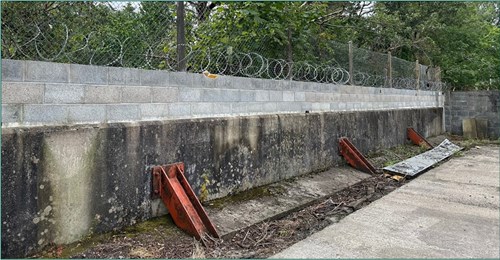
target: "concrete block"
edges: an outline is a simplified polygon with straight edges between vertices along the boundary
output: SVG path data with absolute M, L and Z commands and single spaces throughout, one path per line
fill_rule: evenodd
M 288 101 L 286 102 L 295 101 L 294 96 L 294 92 L 290 91 L 283 91 L 283 101 Z
M 196 73 L 180 72 L 167 72 L 168 74 L 168 84 L 172 86 L 193 87 L 193 81 L 194 77 L 200 77 L 200 74 Z M 194 86 L 199 88 L 203 87 L 207 87 L 205 86 Z M 214 85 L 215 87 L 215 84 L 211 84 Z
M 208 102 L 236 102 L 240 101 L 240 90 L 230 89 L 203 89 L 202 92 L 201 97 L 201 101 Z
M 201 100 L 201 101 L 206 102 L 221 102 L 223 99 L 222 95 L 222 90 L 220 89 L 202 89 Z
M 321 87 L 322 83 L 309 82 L 311 83 L 308 83 L 312 85 L 312 91 L 316 92 L 320 92 L 321 91 Z
M 299 92 L 295 92 L 294 99 L 296 101 L 303 102 L 301 101 L 306 101 L 305 96 L 305 92 L 303 92 L 297 91 Z
M 214 103 L 213 106 L 213 110 L 215 115 L 228 115 L 232 113 L 231 107 L 231 103 Z
M 189 73 L 191 78 L 192 83 L 191 87 L 196 88 L 217 88 L 216 83 L 222 79 L 219 77 L 216 79 L 207 78 L 207 77 L 200 73 Z M 231 85 L 233 84 L 227 84 L 230 86 L 227 88 L 238 88 Z
M 330 103 L 330 109 L 331 111 L 335 111 L 339 110 L 339 103 Z
M 105 85 L 106 86 L 94 86 L 85 86 L 85 103 L 90 104 L 99 104 L 120 103 L 121 101 L 121 87 Z
M 289 111 L 294 112 L 305 112 L 302 109 L 302 103 L 300 102 L 292 102 L 288 103 L 285 103 L 289 105 L 291 110 Z
M 114 104 L 112 105 L 106 105 L 106 110 L 107 120 L 116 122 L 117 121 L 126 121 L 139 120 L 140 118 L 141 113 L 140 108 L 138 104 L 128 104 L 124 105 L 120 104 Z
M 247 112 L 250 113 L 260 113 L 264 111 L 263 108 L 263 107 L 265 103 L 261 102 L 248 102 L 247 105 Z
M 18 104 L 11 104 L 3 105 L 2 103 L 2 123 L 21 123 L 22 121 L 22 117 L 23 109 L 22 105 Z
M 44 99 L 44 103 L 53 104 L 63 104 L 80 103 L 84 103 L 84 97 L 85 89 L 84 85 L 79 85 L 63 83 L 58 83 L 54 84 L 46 84 L 45 88 Z
M 201 89 L 188 88 L 184 87 L 180 87 L 179 90 L 179 101 L 196 102 L 200 102 L 201 100 Z
M 301 89 L 306 92 L 313 92 L 314 90 L 314 89 L 313 85 L 309 82 L 301 82 Z
M 70 83 L 85 83 L 103 85 L 108 85 L 108 67 L 100 66 L 85 65 L 75 64 L 70 64 Z
M 25 65 L 26 67 L 25 61 L 18 60 L 2 59 L 2 81 L 23 81 L 24 77 Z
M 170 88 L 162 87 L 155 87 L 151 89 L 152 93 L 152 102 L 155 103 L 168 103 L 175 102 L 179 101 L 179 89 L 175 87 L 168 87 Z
M 68 123 L 67 119 L 68 113 L 67 109 L 67 105 L 34 105 L 29 104 L 24 105 L 23 122 L 28 125 L 37 125 L 46 124 L 57 125 L 64 124 Z
M 315 111 L 326 111 L 330 110 L 330 103 L 326 103 L 314 102 L 316 103 L 312 103 L 312 110 Z
M 19 82 L 2 82 L 2 104 L 38 104 L 43 103 L 44 89 L 44 84 L 37 83 Z
M 269 100 L 272 101 L 283 101 L 283 92 L 281 91 L 269 91 Z
M 277 110 L 277 103 L 275 102 L 264 102 L 261 107 L 261 111 L 267 113 L 275 113 Z M 282 103 L 281 101 L 280 103 Z
M 276 91 L 281 89 L 282 87 L 281 88 L 279 81 L 281 80 L 264 79 L 262 79 L 263 84 L 263 89 L 267 90 Z
M 273 87 L 271 88 L 275 90 L 283 91 L 284 88 L 287 88 L 287 90 L 290 90 L 290 86 L 289 82 L 291 81 L 287 80 L 276 80 L 272 79 L 274 80 L 270 80 L 269 84 Z
M 68 64 L 34 61 L 25 61 L 26 63 L 25 81 L 48 82 L 58 83 L 59 82 L 69 82 L 69 77 L 70 65 Z
M 229 102 L 236 102 L 240 101 L 240 90 L 227 89 L 223 89 L 222 91 L 221 89 L 222 95 L 222 101 Z
M 246 86 L 243 88 L 249 89 L 262 90 L 266 90 L 267 88 L 266 84 L 266 80 L 257 78 L 241 78 L 242 80 L 234 83 L 236 83 L 236 86 Z
M 256 93 L 256 101 L 269 101 L 270 99 L 269 95 L 269 91 L 265 90 L 257 90 Z
M 301 102 L 301 108 L 303 112 L 307 111 L 312 112 L 312 103 L 306 102 Z
M 276 102 L 277 110 L 277 111 L 284 112 L 302 112 L 302 107 L 300 102 L 278 102 L 277 104 Z
M 136 87 L 132 87 L 126 86 L 127 87 L 122 87 L 122 103 L 150 103 L 152 99 L 152 92 L 151 87 L 143 86 Z
M 315 92 L 306 92 L 305 95 L 305 101 L 310 102 L 315 102 L 320 101 L 317 98 L 317 96 Z
M 232 113 L 240 114 L 247 113 L 247 102 L 239 102 L 235 103 L 232 103 L 231 105 L 231 109 Z
M 113 85 L 140 85 L 140 70 L 138 69 L 132 68 L 110 67 L 108 69 L 108 84 Z
M 325 83 L 321 84 L 320 88 L 320 92 L 321 92 L 325 93 L 330 92 L 330 85 L 328 84 L 323 84 Z
M 217 79 L 213 80 L 215 89 L 216 88 L 222 89 L 226 89 L 243 88 L 248 89 L 248 85 L 247 83 L 246 85 L 244 81 L 240 81 L 240 85 L 237 87 L 234 86 L 234 82 L 236 77 L 220 75 Z M 197 83 L 195 86 L 201 85 L 198 81 L 200 81 L 198 78 L 197 82 Z
M 281 84 L 281 90 L 286 91 L 290 91 L 294 92 L 297 91 L 302 91 L 301 83 L 296 81 L 288 80 L 279 80 Z
M 240 90 L 240 101 L 245 102 L 251 102 L 256 101 L 256 91 L 254 90 Z
M 106 122 L 106 109 L 105 105 L 72 105 L 67 107 L 68 111 L 68 123 L 101 123 Z
M 158 70 L 147 70 L 141 69 L 140 71 L 139 69 L 140 80 L 140 84 L 143 86 L 168 86 L 168 74 L 166 71 Z
M 195 116 L 198 115 L 213 115 L 214 113 L 213 103 L 198 102 L 196 103 L 190 103 L 191 109 L 191 114 Z
M 149 103 L 147 104 L 140 104 L 141 118 L 142 119 L 163 119 L 168 117 L 169 115 L 169 104 L 163 103 Z
M 190 116 L 191 114 L 190 104 L 186 103 L 170 103 L 169 106 L 169 114 L 172 116 L 180 117 L 181 116 Z

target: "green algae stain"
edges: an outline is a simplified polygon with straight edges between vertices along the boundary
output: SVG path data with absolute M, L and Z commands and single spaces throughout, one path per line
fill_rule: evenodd
M 281 186 L 271 185 L 267 185 L 254 188 L 241 192 L 221 198 L 210 201 L 208 204 L 212 207 L 219 209 L 224 208 L 226 205 L 251 200 L 268 196 L 271 196 L 285 192 L 285 188 Z
M 200 194 L 199 198 L 200 202 L 203 202 L 208 200 L 209 193 L 208 190 L 207 186 L 210 184 L 210 181 L 208 177 L 208 173 L 205 173 L 200 176 L 203 178 L 203 182 L 200 187 Z

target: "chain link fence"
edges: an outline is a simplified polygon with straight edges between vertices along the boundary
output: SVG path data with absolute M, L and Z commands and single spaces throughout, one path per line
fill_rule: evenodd
M 439 77 L 439 71 L 414 62 L 402 60 L 383 53 L 379 53 L 355 47 L 349 44 L 322 40 L 318 37 L 303 37 L 300 33 L 274 27 L 281 26 L 271 23 L 244 23 L 231 17 L 226 3 L 216 6 L 209 2 L 192 2 L 180 6 L 174 2 L 2 2 L 2 58 L 50 61 L 57 62 L 191 72 L 198 73 L 206 71 L 215 74 L 272 79 L 309 81 L 338 84 L 351 84 L 367 86 L 433 90 L 441 90 L 444 86 Z

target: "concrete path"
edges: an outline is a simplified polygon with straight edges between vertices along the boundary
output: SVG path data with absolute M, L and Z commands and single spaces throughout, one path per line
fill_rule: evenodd
M 464 157 L 455 157 L 436 168 L 425 173 L 406 185 L 345 218 L 274 256 L 272 258 L 495 258 L 499 259 L 499 147 L 487 146 L 464 152 Z

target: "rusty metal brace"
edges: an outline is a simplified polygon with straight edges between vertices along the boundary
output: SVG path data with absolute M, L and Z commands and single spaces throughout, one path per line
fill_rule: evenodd
M 162 166 L 155 166 L 152 171 L 153 177 L 153 194 L 160 197 L 171 215 L 175 224 L 181 229 L 194 236 L 200 241 L 207 233 L 216 239 L 220 237 L 215 227 L 210 220 L 206 212 L 192 189 L 184 175 L 184 164 L 181 162 Z
M 377 172 L 375 168 L 359 151 L 346 137 L 340 137 L 339 140 L 339 151 L 341 155 L 345 158 L 349 165 L 359 170 L 372 174 L 376 174 Z
M 428 149 L 432 149 L 433 147 L 427 140 L 412 128 L 407 128 L 407 138 L 411 140 L 414 144 L 421 146 L 422 146 Z

